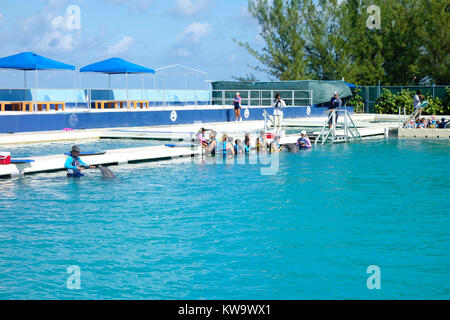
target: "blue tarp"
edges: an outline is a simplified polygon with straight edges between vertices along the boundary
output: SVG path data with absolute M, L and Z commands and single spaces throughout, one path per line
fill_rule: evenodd
M 80 69 L 80 72 L 95 72 L 109 74 L 123 74 L 128 73 L 128 74 L 151 73 L 155 73 L 154 69 L 151 69 L 135 64 L 129 62 L 120 58 L 112 58 L 106 60 L 95 63 L 84 67 Z
M 36 54 L 32 52 L 24 52 L 14 55 L 5 57 L 0 59 L 0 68 L 15 69 L 27 71 L 25 70 L 75 70 L 75 66 L 63 63 L 50 59 L 44 57 Z

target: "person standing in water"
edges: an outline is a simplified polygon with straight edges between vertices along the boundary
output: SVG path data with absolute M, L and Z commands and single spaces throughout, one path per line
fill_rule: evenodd
M 312 146 L 309 137 L 308 138 L 307 133 L 304 129 L 302 132 L 301 130 L 301 136 L 298 140 L 297 142 L 297 146 L 299 150 L 306 150 L 312 148 Z
M 223 157 L 227 157 L 227 155 L 231 155 L 233 156 L 235 155 L 235 151 L 234 147 L 230 141 L 229 140 L 228 136 L 225 134 L 224 134 L 220 143 L 222 147 L 221 150 Z
M 263 152 L 267 151 L 268 144 L 266 138 L 266 134 L 264 130 L 262 130 L 260 131 L 260 135 L 256 140 L 256 146 L 257 152 Z
M 82 161 L 80 157 L 81 148 L 77 145 L 73 145 L 70 155 L 66 160 L 65 164 L 65 168 L 69 171 L 68 172 L 67 176 L 76 178 L 83 177 L 84 175 L 81 171 L 88 168 L 92 169 L 96 168 L 95 166 L 91 166 Z
M 238 93 L 237 91 L 236 96 L 233 101 L 234 110 L 235 114 L 235 121 L 242 121 L 241 112 L 241 107 L 242 99 L 239 92 Z
M 248 133 L 245 134 L 244 145 L 244 150 L 247 155 L 250 152 L 251 148 L 250 134 Z
M 282 109 L 286 107 L 286 104 L 284 100 L 282 99 L 280 94 L 278 93 L 277 93 L 274 100 L 273 104 L 274 112 L 273 114 L 274 120 L 275 129 L 280 129 L 281 131 L 281 122 L 283 117 L 283 113 Z
M 216 133 L 215 131 L 211 131 L 210 134 L 210 140 L 207 145 L 203 145 L 206 151 L 206 154 L 214 157 L 216 154 L 217 142 L 216 137 Z
M 270 153 L 274 153 L 279 152 L 283 150 L 283 146 L 280 146 L 280 136 L 275 136 L 275 137 L 271 143 L 270 144 Z

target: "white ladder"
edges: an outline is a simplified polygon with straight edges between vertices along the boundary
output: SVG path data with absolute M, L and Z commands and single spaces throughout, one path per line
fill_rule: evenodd
M 330 114 L 321 131 L 319 135 L 315 140 L 316 147 L 319 142 L 323 146 L 329 139 L 333 143 L 343 143 L 351 141 L 349 140 L 358 141 L 363 140 L 357 128 L 350 115 L 346 109 L 342 110 L 333 110 Z M 343 134 L 337 134 L 337 124 L 336 120 L 337 112 L 342 113 L 344 117 L 344 130 Z M 330 129 L 329 125 L 330 120 L 332 124 Z

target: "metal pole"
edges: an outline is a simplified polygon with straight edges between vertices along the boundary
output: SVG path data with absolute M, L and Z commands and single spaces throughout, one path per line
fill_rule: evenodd
M 77 99 L 78 101 L 77 96 L 77 83 L 76 79 L 77 81 L 76 72 L 76 67 L 74 70 L 74 84 L 75 100 L 75 108 L 77 112 Z
M 126 77 L 127 91 L 127 108 L 131 108 L 130 107 L 129 91 L 128 76 L 128 75 L 127 71 L 126 73 Z
M 347 140 L 348 134 L 348 117 L 347 110 L 344 110 L 345 122 L 345 137 Z
M 24 70 L 24 89 L 26 89 L 26 70 Z
M 82 91 L 83 90 L 82 87 L 82 75 L 80 71 L 79 74 L 79 90 Z M 83 95 L 82 96 L 83 98 Z
M 108 74 L 108 88 L 110 89 L 111 88 L 110 84 L 111 74 Z
M 333 110 L 332 115 L 332 141 L 334 144 L 336 137 L 336 110 Z
M 38 84 L 38 80 L 37 69 L 35 69 L 35 85 L 36 85 L 34 101 L 34 111 L 37 111 L 37 98 Z

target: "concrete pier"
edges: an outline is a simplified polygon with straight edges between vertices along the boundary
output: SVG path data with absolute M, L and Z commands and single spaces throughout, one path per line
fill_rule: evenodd
M 103 155 L 87 156 L 81 157 L 83 161 L 91 165 L 115 165 L 140 162 L 168 160 L 183 157 L 192 157 L 201 155 L 202 151 L 201 147 L 181 147 L 173 148 L 162 146 L 153 146 L 151 147 L 133 148 L 109 150 Z M 60 171 L 65 170 L 64 166 L 67 156 L 63 154 L 59 155 L 55 155 L 35 157 L 30 157 L 35 162 L 20 164 L 0 165 L 0 178 L 8 178 L 28 174 L 44 172 Z
M 407 138 L 417 138 L 438 139 L 450 139 L 450 129 L 409 129 L 411 128 L 403 129 L 402 128 L 398 130 L 398 137 Z

